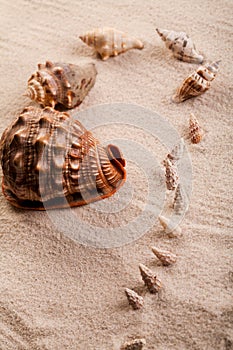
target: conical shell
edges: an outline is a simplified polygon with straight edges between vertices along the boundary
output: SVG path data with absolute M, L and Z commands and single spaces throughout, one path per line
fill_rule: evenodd
M 177 103 L 183 102 L 184 101 L 190 98 L 198 96 L 202 94 L 210 88 L 210 81 L 212 81 L 215 77 L 218 71 L 219 67 L 219 62 L 221 61 L 217 61 L 207 65 L 201 66 L 194 72 L 188 76 L 177 90 L 175 95 L 173 97 L 173 101 Z
M 110 145 L 105 148 L 99 142 L 81 123 L 73 119 L 66 113 L 58 112 L 48 106 L 43 110 L 28 106 L 12 123 L 4 132 L 1 139 L 1 162 L 4 176 L 2 186 L 4 195 L 13 205 L 23 208 L 43 210 L 46 203 L 46 208 L 59 208 L 71 206 L 78 206 L 111 196 L 124 183 L 126 176 L 124 159 L 116 146 Z
M 174 264 L 176 262 L 177 258 L 178 257 L 174 254 L 168 251 L 159 249 L 160 248 L 152 247 L 151 249 L 152 251 L 156 256 L 162 263 L 164 266 L 168 266 Z
M 103 27 L 105 28 L 98 28 L 88 32 L 78 37 L 85 43 L 89 46 L 94 48 L 100 55 L 103 60 L 107 60 L 111 56 L 116 56 L 131 49 L 143 49 L 144 45 L 141 41 L 133 37 L 131 37 L 124 33 L 115 29 L 111 28 Z
M 130 289 L 126 288 L 125 291 L 129 304 L 130 305 L 131 305 L 134 310 L 139 309 L 143 306 L 144 302 L 143 298 L 134 291 Z
M 166 47 L 172 51 L 174 57 L 180 60 L 191 63 L 199 63 L 199 64 L 203 62 L 204 57 L 197 52 L 194 44 L 191 38 L 184 32 L 178 32 L 161 29 L 156 29 L 157 32 L 165 43 Z
M 173 164 L 168 158 L 164 160 L 165 171 L 166 185 L 167 189 L 170 190 L 175 190 L 178 184 L 179 180 L 179 176 L 178 176 L 176 164 Z
M 146 344 L 146 340 L 143 338 L 141 339 L 134 339 L 133 341 L 127 342 L 123 345 L 121 346 L 120 350 L 143 350 L 143 349 Z
M 94 63 L 87 63 L 78 65 L 62 63 L 53 63 L 48 61 L 44 64 L 38 64 L 38 71 L 33 74 L 28 81 L 28 87 L 25 95 L 45 107 L 49 106 L 53 108 L 58 104 L 60 104 L 67 108 L 72 108 L 81 104 L 83 100 L 95 83 L 97 72 Z
M 139 267 L 141 274 L 143 280 L 150 293 L 158 293 L 158 292 L 162 286 L 161 282 L 155 274 L 148 268 L 145 265 L 141 264 L 140 263 Z
M 185 139 L 181 138 L 179 143 L 176 145 L 174 147 L 169 154 L 168 153 L 166 158 L 168 158 L 172 164 L 174 164 L 176 163 L 182 158 L 184 150 L 184 140 Z M 164 161 L 164 165 L 166 164 Z
M 174 211 L 177 215 L 181 215 L 185 213 L 187 210 L 188 205 L 187 201 L 187 197 L 184 190 L 181 185 L 182 184 L 178 184 L 177 188 L 176 188 L 173 205 Z
M 169 219 L 161 215 L 160 215 L 158 219 L 165 232 L 170 238 L 179 237 L 181 236 L 182 231 L 180 227 L 174 227 Z
M 191 113 L 190 116 L 189 125 L 189 129 L 191 141 L 192 143 L 196 144 L 200 142 L 202 138 L 203 134 L 203 132 L 201 128 L 197 119 L 193 113 Z

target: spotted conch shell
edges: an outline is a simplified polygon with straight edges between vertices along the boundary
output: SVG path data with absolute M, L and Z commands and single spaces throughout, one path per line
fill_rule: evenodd
M 125 162 L 119 149 L 113 145 L 103 147 L 95 137 L 78 121 L 71 118 L 68 113 L 56 111 L 50 107 L 43 109 L 28 107 L 19 115 L 3 133 L 0 143 L 1 154 L 1 162 L 3 173 L 2 189 L 5 196 L 14 206 L 22 208 L 40 210 L 52 208 L 58 208 L 78 206 L 109 197 L 116 192 L 126 179 Z
M 144 45 L 141 41 L 133 37 L 131 37 L 124 33 L 115 29 L 111 28 L 103 27 L 105 28 L 98 28 L 91 31 L 87 32 L 79 37 L 81 40 L 89 46 L 94 48 L 100 55 L 102 60 L 106 60 L 111 56 L 116 56 L 131 49 L 143 49 Z
M 189 127 L 191 142 L 195 144 L 199 143 L 201 140 L 203 136 L 203 132 L 196 117 L 192 112 L 190 115 L 189 123 Z
M 202 94 L 210 88 L 210 81 L 212 81 L 215 77 L 218 71 L 220 61 L 217 61 L 210 64 L 208 64 L 201 66 L 195 71 L 186 78 L 181 85 L 177 90 L 175 95 L 173 97 L 173 101 L 177 103 L 178 103 L 182 102 L 188 99 Z
M 97 72 L 94 63 L 83 63 L 78 65 L 62 63 L 53 63 L 48 61 L 44 64 L 38 64 L 38 70 L 28 79 L 28 87 L 25 95 L 39 103 L 44 107 L 49 106 L 53 108 L 58 104 L 60 104 L 67 108 L 72 108 L 79 105 L 83 100 L 95 83 Z
M 157 32 L 165 43 L 166 47 L 172 51 L 174 57 L 180 60 L 191 63 L 202 63 L 204 59 L 204 57 L 197 52 L 194 44 L 191 38 L 184 32 L 178 32 L 161 29 L 156 29 Z

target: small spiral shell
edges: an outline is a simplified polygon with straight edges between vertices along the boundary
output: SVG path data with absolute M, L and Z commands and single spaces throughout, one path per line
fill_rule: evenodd
M 79 37 L 81 40 L 89 46 L 94 48 L 100 55 L 102 60 L 106 60 L 111 56 L 116 56 L 131 49 L 143 49 L 144 46 L 142 42 L 139 40 L 113 28 L 103 27 L 105 28 L 97 28 L 91 31 L 87 32 Z
M 173 102 L 179 103 L 184 101 L 190 98 L 198 96 L 202 94 L 210 88 L 210 83 L 215 77 L 218 71 L 219 67 L 219 61 L 215 62 L 211 63 L 213 64 L 207 64 L 203 66 L 200 66 L 196 71 L 192 73 L 185 79 L 181 85 L 177 90 L 175 95 L 173 97 Z
M 60 104 L 67 108 L 72 108 L 79 105 L 84 99 L 87 94 L 94 85 L 95 83 L 97 72 L 94 63 L 87 63 L 78 65 L 62 63 L 53 63 L 48 61 L 44 64 L 38 64 L 38 70 L 32 75 L 28 81 L 28 87 L 25 95 L 39 103 L 44 107 L 48 106 L 54 108 L 58 104 Z
M 191 141 L 192 143 L 196 144 L 200 142 L 203 136 L 203 132 L 201 128 L 197 119 L 193 113 L 191 113 L 190 116 L 189 125 L 189 129 Z
M 179 182 L 179 177 L 177 172 L 177 168 L 176 164 L 174 164 L 167 158 L 164 160 L 165 172 L 166 186 L 168 190 L 175 190 Z

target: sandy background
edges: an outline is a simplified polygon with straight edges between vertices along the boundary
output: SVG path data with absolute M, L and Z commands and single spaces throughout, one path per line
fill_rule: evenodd
M 231 0 L 215 1 L 148 1 L 143 4 L 141 0 L 123 1 L 78 1 L 56 0 L 8 1 L 0 0 L 1 29 L 0 38 L 1 114 L 0 133 L 25 106 L 34 104 L 22 96 L 28 77 L 35 71 L 37 62 L 44 63 L 46 59 L 74 63 L 81 58 L 95 61 L 98 72 L 96 84 L 78 110 L 82 110 L 98 104 L 113 102 L 136 103 L 158 113 L 170 123 L 182 137 L 186 135 L 189 113 L 194 111 L 205 131 L 204 140 L 198 145 L 192 145 L 186 138 L 186 144 L 192 160 L 193 174 L 193 188 L 189 210 L 182 223 L 183 235 L 180 239 L 170 239 L 162 234 L 156 218 L 152 228 L 140 239 L 123 247 L 112 249 L 96 249 L 80 245 L 64 235 L 54 226 L 46 212 L 29 212 L 13 209 L 0 193 L 0 265 L 1 271 L 0 294 L 0 350 L 65 350 L 106 350 L 119 349 L 122 343 L 135 337 L 145 337 L 148 350 L 204 350 L 233 349 L 232 266 L 232 95 L 232 37 L 233 31 L 232 18 L 233 4 Z M 220 71 L 211 88 L 205 95 L 177 106 L 170 101 L 175 89 L 186 75 L 197 66 L 175 60 L 155 31 L 156 27 L 185 31 L 190 34 L 198 49 L 210 60 L 222 60 Z M 82 32 L 103 25 L 117 28 L 143 39 L 146 48 L 141 51 L 136 50 L 103 62 L 77 38 Z M 145 294 L 137 266 L 141 261 L 157 273 L 164 286 L 159 296 Z M 114 227 L 122 225 L 122 214 L 125 222 L 137 216 L 139 210 L 133 201 L 121 215 L 105 216 L 89 214 L 93 224 Z M 142 171 L 128 162 L 128 179 L 134 189 L 134 195 L 141 204 L 145 201 L 147 188 Z M 178 263 L 171 268 L 164 268 L 159 265 L 149 249 L 152 244 L 171 250 L 179 256 Z M 124 287 L 134 288 L 145 295 L 145 307 L 136 313 L 128 306 L 124 293 Z M 164 154 L 154 140 L 139 132 L 132 136 L 137 142 L 141 143 L 162 162 Z M 119 136 L 122 131 L 115 127 L 103 129 L 100 134 L 105 141 L 109 133 L 112 138 Z M 88 222 L 89 208 L 79 208 L 75 213 Z

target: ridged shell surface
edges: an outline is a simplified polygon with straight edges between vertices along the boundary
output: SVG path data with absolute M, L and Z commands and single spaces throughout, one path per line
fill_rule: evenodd
M 202 94 L 210 88 L 210 81 L 212 81 L 215 77 L 218 71 L 220 61 L 216 61 L 218 62 L 213 62 L 212 64 L 208 64 L 201 66 L 194 72 L 188 76 L 177 90 L 175 95 L 173 97 L 173 101 L 177 103 L 183 102 L 184 101 L 190 98 L 201 95 Z
M 85 63 L 77 65 L 56 62 L 54 63 L 48 61 L 44 64 L 38 64 L 38 70 L 28 79 L 28 87 L 25 95 L 45 107 L 48 106 L 55 108 L 56 104 L 60 104 L 67 108 L 72 108 L 81 104 L 83 100 L 95 83 L 97 72 L 94 63 Z
M 125 162 L 118 148 L 112 145 L 105 147 L 101 146 L 98 140 L 78 121 L 71 118 L 68 113 L 58 112 L 48 107 L 43 110 L 28 106 L 12 123 L 4 132 L 1 139 L 1 161 L 3 172 L 3 179 L 2 186 L 4 195 L 15 206 L 28 209 L 44 209 L 43 202 L 46 208 L 58 208 L 81 205 L 111 196 L 124 182 L 126 177 Z
M 157 32 L 165 43 L 166 47 L 172 51 L 174 57 L 180 60 L 191 63 L 199 63 L 199 64 L 203 62 L 204 57 L 198 53 L 194 44 L 191 38 L 184 32 L 178 32 L 170 30 L 160 29 L 156 29 Z
M 80 39 L 89 46 L 94 48 L 100 55 L 103 60 L 107 60 L 111 56 L 116 56 L 131 49 L 143 49 L 144 45 L 141 41 L 121 31 L 117 30 L 113 28 L 103 27 L 105 28 L 98 28 L 88 32 L 82 35 L 80 35 Z

